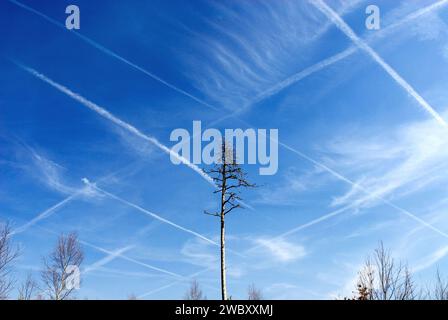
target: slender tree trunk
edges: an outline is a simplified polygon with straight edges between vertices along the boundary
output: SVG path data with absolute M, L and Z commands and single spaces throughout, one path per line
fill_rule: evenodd
M 222 300 L 227 300 L 226 277 L 225 251 L 225 216 L 226 184 L 226 166 L 224 162 L 222 173 L 222 178 L 221 201 L 221 207 L 220 222 L 221 232 L 221 282 Z
M 224 216 L 221 216 L 221 284 L 222 296 L 222 300 L 227 300 L 226 279 L 226 275 L 225 254 L 225 223 Z
M 213 180 L 217 187 L 213 192 L 213 194 L 221 193 L 220 209 L 210 213 L 205 210 L 204 213 L 220 218 L 220 232 L 221 241 L 220 245 L 221 289 L 222 299 L 225 300 L 229 299 L 227 291 L 226 283 L 225 234 L 225 218 L 227 214 L 236 209 L 241 207 L 239 193 L 240 188 L 252 187 L 256 186 L 248 182 L 245 177 L 245 174 L 237 162 L 235 153 L 232 148 L 227 149 L 224 141 L 222 147 L 221 162 L 217 163 L 208 173 L 212 175 Z

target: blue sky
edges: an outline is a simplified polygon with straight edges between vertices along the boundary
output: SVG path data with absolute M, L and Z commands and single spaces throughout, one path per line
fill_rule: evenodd
M 77 231 L 85 249 L 85 271 L 77 297 L 121 299 L 131 294 L 147 299 L 181 299 L 193 278 L 199 281 L 208 298 L 219 298 L 218 248 L 212 243 L 219 240 L 218 220 L 201 213 L 216 207 L 212 186 L 189 166 L 172 164 L 168 155 L 157 146 L 86 107 L 92 103 L 170 148 L 169 134 L 176 128 L 191 129 L 193 119 L 218 128 L 275 128 L 279 130 L 279 170 L 275 176 L 258 176 L 258 166 L 245 166 L 251 180 L 262 187 L 245 192 L 244 199 L 253 208 L 234 212 L 228 218 L 228 290 L 234 298 L 244 298 L 251 282 L 263 290 L 266 299 L 327 299 L 351 293 L 358 268 L 381 239 L 398 259 L 409 261 L 419 283 L 433 280 L 436 269 L 448 270 L 448 201 L 446 187 L 448 176 L 448 141 L 444 119 L 448 119 L 448 30 L 448 1 L 375 1 L 381 10 L 381 30 L 367 30 L 364 25 L 366 0 L 342 0 L 311 4 L 305 1 L 153 1 L 132 3 L 121 1 L 0 1 L 0 216 L 21 230 L 13 238 L 23 248 L 15 273 L 19 280 L 31 271 L 37 278 L 43 257 L 52 249 L 59 232 Z M 81 11 L 81 29 L 75 33 L 65 29 L 65 7 L 76 3 Z M 100 189 L 87 188 L 80 180 L 86 177 Z M 216 120 L 235 111 L 237 116 L 213 124 Z

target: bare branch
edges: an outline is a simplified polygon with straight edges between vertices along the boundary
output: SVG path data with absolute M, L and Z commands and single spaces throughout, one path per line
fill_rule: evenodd
M 439 271 L 440 270 L 437 270 L 436 277 L 436 282 L 433 290 L 433 294 L 429 297 L 435 300 L 448 300 L 448 278 L 447 280 L 443 279 Z
M 5 223 L 7 224 L 0 225 L 0 300 L 7 299 L 13 285 L 13 281 L 11 277 L 12 265 L 14 261 L 19 255 L 19 249 L 13 246 L 11 242 L 11 237 L 12 233 L 9 223 Z
M 416 299 L 417 295 L 412 275 L 408 268 L 401 263 L 397 263 L 391 256 L 389 252 L 384 247 L 382 242 L 375 250 L 373 260 L 368 258 L 363 268 L 359 273 L 357 287 L 357 295 L 355 298 L 359 300 L 412 300 Z
M 194 279 L 191 283 L 190 287 L 186 293 L 184 297 L 184 300 L 203 300 L 207 299 L 203 296 L 203 293 L 201 289 L 200 288 L 199 283 L 195 280 Z
M 33 279 L 31 274 L 28 274 L 28 275 L 24 283 L 20 286 L 18 300 L 31 300 L 33 297 L 38 287 L 37 283 Z
M 252 284 L 248 289 L 248 300 L 263 300 L 263 296 L 261 290 L 257 288 L 256 288 L 254 284 Z
M 54 300 L 62 300 L 70 298 L 72 295 L 74 288 L 68 288 L 66 285 L 66 280 L 72 274 L 68 271 L 70 266 L 75 266 L 79 268 L 83 260 L 84 256 L 76 234 L 75 233 L 71 233 L 66 236 L 62 234 L 58 239 L 57 244 L 53 252 L 49 256 L 48 258 L 44 258 L 44 269 L 41 275 L 43 283 L 45 287 L 49 299 Z

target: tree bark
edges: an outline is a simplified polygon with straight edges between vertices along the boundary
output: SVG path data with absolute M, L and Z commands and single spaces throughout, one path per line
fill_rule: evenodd
M 221 216 L 221 284 L 222 296 L 222 300 L 227 300 L 226 279 L 226 275 L 225 254 L 225 223 L 224 216 Z
M 221 282 L 222 300 L 227 300 L 226 278 L 225 245 L 225 211 L 226 189 L 226 166 L 224 162 L 222 173 L 222 178 L 221 201 L 221 212 L 220 216 L 221 238 Z

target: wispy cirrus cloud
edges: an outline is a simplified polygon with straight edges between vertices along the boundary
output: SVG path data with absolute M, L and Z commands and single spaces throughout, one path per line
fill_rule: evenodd
M 286 169 L 283 173 L 280 180 L 274 184 L 264 186 L 264 188 L 258 191 L 258 197 L 253 201 L 258 204 L 277 206 L 293 206 L 302 203 L 304 199 L 301 199 L 300 195 L 315 189 L 325 183 L 326 178 L 322 175 L 323 171 L 315 167 L 312 169 L 302 173 L 297 167 L 293 166 Z
M 257 250 L 250 250 L 255 253 L 261 254 L 270 258 L 269 260 L 280 263 L 286 263 L 294 261 L 302 258 L 306 256 L 306 251 L 304 246 L 291 242 L 283 238 L 268 238 L 260 237 L 253 240 L 256 245 Z
M 404 125 L 390 132 L 379 132 L 373 133 L 369 137 L 339 137 L 328 144 L 328 152 L 333 155 L 334 163 L 358 176 L 357 180 L 369 191 L 379 197 L 396 197 L 409 195 L 422 190 L 430 185 L 446 181 L 448 177 L 445 173 L 448 167 L 447 163 L 448 157 L 448 139 L 445 128 L 430 120 L 425 120 Z M 346 205 L 357 201 L 360 205 L 370 205 L 377 203 L 378 199 L 367 195 L 354 186 L 342 195 L 335 197 L 332 203 L 335 206 Z
M 232 6 L 224 3 L 213 2 L 213 9 L 220 18 L 212 20 L 207 18 L 198 17 L 220 37 L 215 37 L 197 30 L 193 30 L 179 22 L 178 25 L 190 34 L 191 54 L 184 53 L 184 60 L 189 70 L 196 70 L 185 74 L 199 90 L 223 107 L 231 110 L 235 110 L 246 104 L 256 95 L 289 76 L 291 69 L 296 69 L 305 61 L 309 60 L 308 51 L 315 40 L 327 30 L 329 23 L 321 21 L 318 15 L 314 14 L 306 2 L 296 1 L 285 1 L 281 2 L 259 2 L 255 5 L 251 3 L 239 2 Z M 357 6 L 361 1 L 339 1 L 335 4 L 342 15 Z
M 423 258 L 421 262 L 411 269 L 415 272 L 421 271 L 430 267 L 431 267 L 444 258 L 448 255 L 448 246 L 442 246 Z

